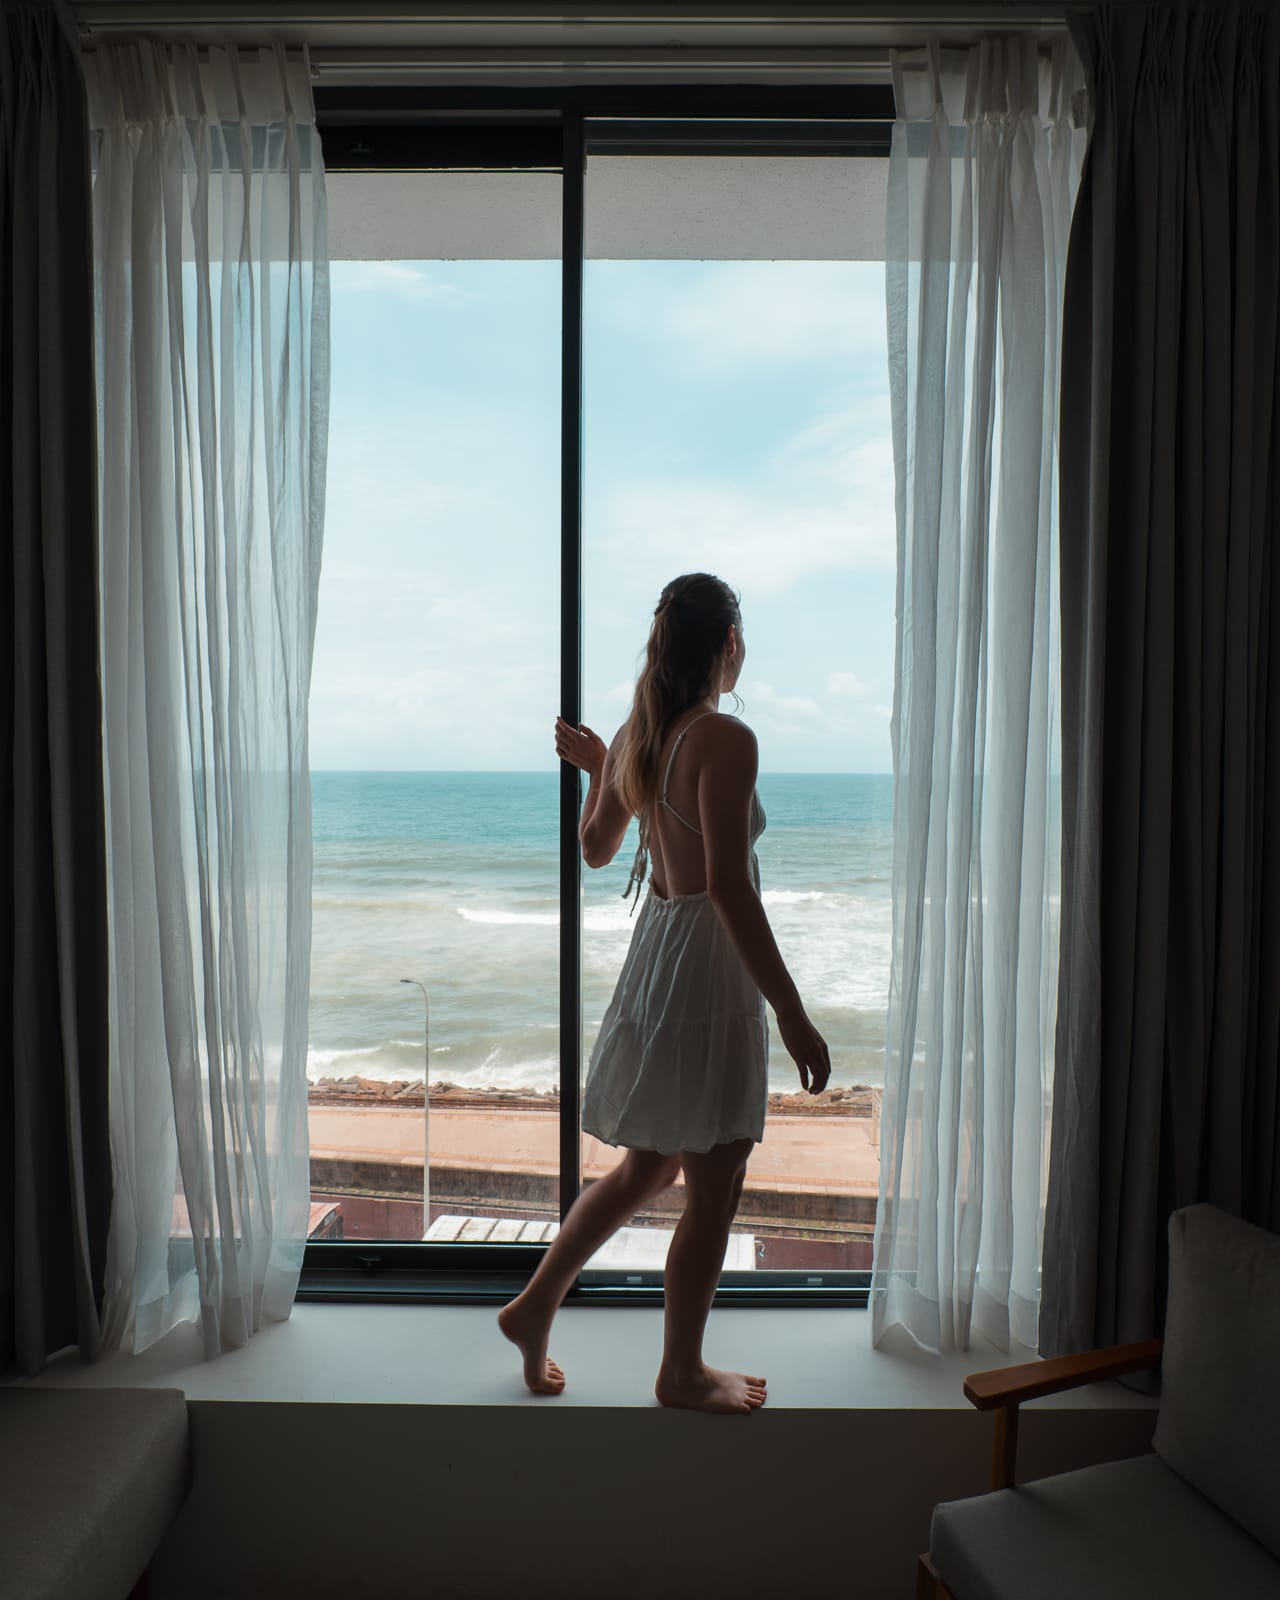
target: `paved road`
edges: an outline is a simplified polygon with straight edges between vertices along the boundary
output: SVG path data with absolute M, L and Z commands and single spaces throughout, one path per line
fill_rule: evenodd
M 879 1157 L 871 1141 L 873 1122 L 868 1118 L 776 1115 L 766 1122 L 764 1139 L 752 1154 L 748 1171 L 750 1188 L 819 1194 L 876 1195 Z M 556 1112 L 434 1107 L 430 1114 L 431 1164 L 467 1167 L 482 1171 L 517 1171 L 554 1176 L 559 1166 L 559 1126 Z M 312 1156 L 372 1158 L 414 1166 L 422 1164 L 423 1116 L 421 1109 L 343 1107 L 314 1105 L 309 1110 Z M 590 1179 L 604 1175 L 623 1153 L 584 1135 L 583 1171 Z

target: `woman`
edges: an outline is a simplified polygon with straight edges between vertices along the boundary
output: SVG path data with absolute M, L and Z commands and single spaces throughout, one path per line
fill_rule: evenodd
M 661 1404 L 717 1412 L 748 1412 L 765 1403 L 765 1379 L 711 1368 L 702 1360 L 702 1339 L 753 1144 L 762 1140 L 767 1098 L 767 998 L 805 1090 L 820 1094 L 830 1074 L 828 1047 L 809 1019 L 777 948 L 761 901 L 754 845 L 766 822 L 756 793 L 757 745 L 750 728 L 717 710 L 720 695 L 734 690 L 744 660 L 744 644 L 737 597 L 719 578 L 691 573 L 667 585 L 656 609 L 630 715 L 608 749 L 591 729 L 556 719 L 556 752 L 590 777 L 578 832 L 584 859 L 593 868 L 612 862 L 633 816 L 640 817 L 640 841 L 628 886 L 642 886 L 649 853 L 653 871 L 630 947 L 593 1051 L 581 1110 L 584 1130 L 629 1152 L 618 1166 L 580 1194 L 526 1289 L 499 1313 L 500 1330 L 523 1350 L 525 1383 L 537 1393 L 559 1394 L 566 1380 L 545 1350 L 554 1313 L 586 1261 L 623 1224 L 684 1172 L 687 1202 L 665 1261 L 665 1349 L 655 1388 Z

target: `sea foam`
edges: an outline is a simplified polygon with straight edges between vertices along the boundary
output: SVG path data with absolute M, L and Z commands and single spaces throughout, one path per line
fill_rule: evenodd
M 399 984 L 407 976 L 425 984 L 430 996 L 431 1073 L 474 1086 L 547 1088 L 559 1081 L 558 774 L 313 774 L 316 867 L 307 1076 L 422 1080 L 422 994 Z M 778 777 L 764 774 L 759 782 L 769 824 L 757 847 L 769 920 L 807 1006 L 831 1044 L 835 1083 L 879 1081 L 890 958 L 891 779 Z M 583 1071 L 640 913 L 623 894 L 634 846 L 625 841 L 614 863 L 582 874 Z M 770 1087 L 795 1087 L 795 1071 L 774 1033 Z
M 559 913 L 524 912 L 512 911 L 495 908 L 480 908 L 461 906 L 455 908 L 460 917 L 471 923 L 494 926 L 544 926 L 553 927 L 559 925 Z

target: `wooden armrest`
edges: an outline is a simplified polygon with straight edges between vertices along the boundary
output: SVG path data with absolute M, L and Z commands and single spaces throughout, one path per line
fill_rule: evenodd
M 1163 1341 L 1157 1338 L 1132 1344 L 1116 1346 L 1017 1366 L 975 1373 L 966 1378 L 963 1386 L 964 1394 L 978 1410 L 987 1411 L 1119 1376 L 1154 1365 L 1160 1358 Z
M 1010 1488 L 1015 1481 L 1019 1406 L 1023 1401 L 1120 1376 L 1155 1364 L 1161 1357 L 1163 1339 L 1150 1340 L 973 1374 L 964 1380 L 964 1394 L 979 1411 L 996 1411 L 993 1445 L 992 1489 Z

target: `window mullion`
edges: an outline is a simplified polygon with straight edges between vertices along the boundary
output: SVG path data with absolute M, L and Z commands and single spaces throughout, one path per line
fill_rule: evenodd
M 582 341 L 585 161 L 582 116 L 570 112 L 563 122 L 561 460 L 561 714 L 575 726 L 581 717 L 582 636 L 581 525 L 582 491 Z M 562 762 L 560 780 L 560 1028 L 560 1209 L 562 1219 L 578 1194 L 581 1172 L 579 1121 L 581 1038 L 581 856 L 578 842 L 581 790 L 578 768 Z

